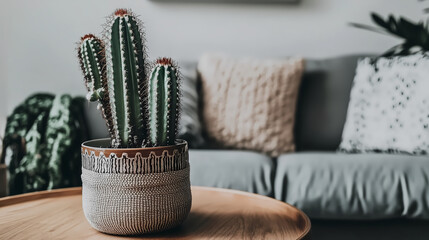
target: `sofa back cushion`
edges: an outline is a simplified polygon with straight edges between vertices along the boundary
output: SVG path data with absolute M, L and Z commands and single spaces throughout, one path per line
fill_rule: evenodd
M 276 59 L 237 58 L 221 54 L 206 54 L 199 60 L 198 69 L 202 83 L 203 107 L 203 120 L 206 132 L 211 142 L 215 142 L 219 147 L 258 151 L 275 157 L 282 153 L 290 152 L 295 150 L 294 139 L 294 126 L 297 96 L 304 66 L 302 58 Z
M 298 151 L 309 150 L 322 150 L 329 151 L 336 150 L 340 144 L 343 127 L 345 122 L 349 99 L 350 92 L 358 59 L 366 56 L 362 55 L 353 55 L 328 59 L 316 60 L 306 60 L 305 70 L 301 84 L 299 93 L 295 128 L 295 136 L 296 146 Z

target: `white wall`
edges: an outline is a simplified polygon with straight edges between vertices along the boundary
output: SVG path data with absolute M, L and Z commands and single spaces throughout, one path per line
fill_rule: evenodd
M 224 51 L 235 55 L 272 56 L 300 55 L 307 57 L 319 58 L 351 53 L 380 52 L 397 42 L 393 38 L 355 29 L 347 26 L 348 21 L 370 23 L 369 12 L 374 11 L 385 14 L 391 12 L 409 16 L 413 19 L 421 17 L 422 4 L 417 1 L 393 0 L 303 0 L 297 5 L 232 4 L 224 3 L 162 3 L 145 0 L 22 0 L 0 0 L 0 117 L 11 111 L 16 104 L 35 91 L 45 91 L 58 93 L 85 94 L 75 51 L 75 44 L 83 34 L 90 32 L 98 34 L 105 17 L 118 7 L 132 8 L 145 21 L 150 58 L 169 56 L 179 59 L 197 59 L 204 51 Z

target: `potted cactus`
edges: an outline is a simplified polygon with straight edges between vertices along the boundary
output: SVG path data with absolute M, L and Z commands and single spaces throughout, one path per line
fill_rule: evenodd
M 90 33 L 82 37 L 78 49 L 78 55 L 88 91 L 87 97 L 88 101 L 96 101 L 108 128 L 110 139 L 91 140 L 82 144 L 82 190 L 84 214 L 91 225 L 99 231 L 111 234 L 128 235 L 162 231 L 180 225 L 189 213 L 191 205 L 188 152 L 187 143 L 183 140 L 176 139 L 180 106 L 179 72 L 175 63 L 170 58 L 161 58 L 157 60 L 150 74 L 146 52 L 142 24 L 130 10 L 117 9 L 108 20 L 103 41 Z

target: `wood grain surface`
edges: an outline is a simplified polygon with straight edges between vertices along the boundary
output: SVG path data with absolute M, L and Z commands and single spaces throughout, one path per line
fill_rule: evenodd
M 192 187 L 193 202 L 191 211 L 186 221 L 178 228 L 162 233 L 130 237 L 121 237 L 103 234 L 91 228 L 83 215 L 81 197 L 81 188 L 72 188 L 40 192 L 0 198 L 0 239 L 126 239 L 130 238 L 135 239 L 302 239 L 307 238 L 310 230 L 310 222 L 307 216 L 299 210 L 285 203 L 266 197 L 254 194 L 231 190 L 202 187 Z

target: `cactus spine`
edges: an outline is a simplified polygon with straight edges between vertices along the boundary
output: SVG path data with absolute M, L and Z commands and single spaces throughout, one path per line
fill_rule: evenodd
M 81 40 L 78 51 L 78 55 L 80 62 L 81 68 L 84 74 L 85 82 L 88 91 L 87 98 L 90 101 L 98 101 L 98 107 L 101 111 L 103 116 L 106 120 L 108 129 L 111 137 L 114 137 L 114 129 L 111 112 L 109 92 L 107 84 L 107 74 L 105 66 L 105 52 L 104 43 L 98 38 L 91 34 L 86 34 Z
M 162 58 L 157 60 L 156 64 L 150 76 L 149 87 L 149 108 L 150 130 L 150 141 L 153 146 L 173 145 L 177 134 L 180 102 L 179 81 L 179 74 L 176 65 L 168 58 Z
M 98 101 L 110 132 L 113 147 L 136 147 L 174 145 L 177 136 L 180 99 L 178 69 L 171 59 L 167 58 L 158 59 L 148 82 L 147 62 L 145 51 L 145 43 L 142 25 L 138 19 L 127 9 L 117 9 L 106 24 L 105 38 L 104 42 L 90 34 L 84 36 L 81 40 L 78 53 L 88 92 L 87 98 L 91 101 Z M 148 96 L 148 85 L 150 85 L 150 96 Z

